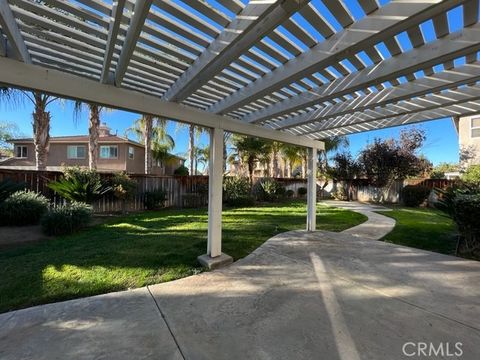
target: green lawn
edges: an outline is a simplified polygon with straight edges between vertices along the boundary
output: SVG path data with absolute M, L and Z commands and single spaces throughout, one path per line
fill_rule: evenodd
M 439 210 L 427 208 L 396 208 L 390 212 L 379 212 L 379 213 L 392 218 L 396 219 L 396 225 L 392 232 L 386 235 L 382 240 L 392 243 L 441 253 L 445 254 L 454 255 L 456 244 L 456 230 L 454 222 Z
M 46 303 L 138 287 L 177 279 L 202 271 L 195 258 L 206 251 L 207 213 L 205 208 L 184 210 L 167 210 L 134 214 L 92 227 L 74 235 L 23 246 L 16 249 L 0 251 L 0 312 Z M 304 228 L 306 219 L 306 206 L 304 202 L 293 202 L 286 204 L 277 204 L 253 208 L 227 209 L 223 211 L 223 251 L 237 259 L 244 257 L 273 235 L 290 230 Z M 317 219 L 318 229 L 340 231 L 366 221 L 366 217 L 350 211 L 319 206 Z

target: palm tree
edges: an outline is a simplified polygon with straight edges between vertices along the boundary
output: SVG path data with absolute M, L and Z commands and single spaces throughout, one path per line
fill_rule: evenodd
M 46 170 L 49 150 L 50 130 L 50 124 L 51 116 L 47 108 L 49 104 L 58 99 L 57 97 L 45 94 L 38 91 L 27 91 L 8 88 L 0 88 L 0 99 L 14 106 L 15 106 L 22 102 L 22 93 L 34 106 L 34 110 L 32 116 L 33 139 L 34 139 L 36 163 L 36 170 L 42 171 Z
M 208 169 L 208 164 L 210 156 L 210 146 L 208 145 L 204 147 L 196 147 L 195 152 L 195 175 L 197 172 L 197 168 L 199 163 L 204 165 L 204 169 Z
M 105 108 L 93 103 L 87 103 L 86 106 L 88 107 L 89 113 L 89 169 L 97 169 L 98 156 L 99 152 L 99 130 L 101 122 L 101 113 Z M 75 101 L 74 108 L 74 113 L 77 118 L 82 110 L 84 102 L 79 101 Z
M 271 167 L 271 177 L 278 177 L 280 176 L 279 171 L 279 165 L 278 158 L 281 147 L 281 143 L 277 142 L 272 142 L 271 147 L 271 152 L 272 150 L 271 157 L 272 162 Z
M 144 143 L 145 147 L 145 174 L 150 174 L 152 171 L 153 159 L 165 162 L 170 159 L 169 153 L 175 146 L 174 140 L 167 132 L 168 121 L 163 118 L 155 117 L 152 115 L 141 115 L 143 116 L 134 122 L 133 126 L 127 129 L 125 133 L 133 132 L 139 141 Z
M 286 162 L 287 166 L 287 177 L 292 177 L 293 171 L 295 167 L 302 163 L 303 156 L 301 151 L 303 151 L 301 147 L 288 144 L 282 144 L 280 150 Z
M 269 162 L 269 157 L 271 145 L 271 142 L 255 137 L 251 137 L 239 135 L 233 135 L 232 141 L 235 151 L 232 155 L 240 159 L 242 163 L 247 164 L 250 183 L 253 188 L 253 174 L 256 162 L 265 163 Z

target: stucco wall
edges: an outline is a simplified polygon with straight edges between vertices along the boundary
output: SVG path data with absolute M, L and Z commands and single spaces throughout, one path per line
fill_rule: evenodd
M 126 171 L 132 174 L 144 174 L 144 162 L 145 152 L 144 147 L 132 144 L 121 143 L 117 144 L 99 144 L 102 145 L 114 145 L 118 146 L 118 159 L 102 159 L 98 158 L 97 166 L 99 171 L 111 171 L 115 172 L 122 171 Z M 79 166 L 88 167 L 88 143 L 51 143 L 50 146 L 49 156 L 47 162 L 47 167 Z M 27 158 L 12 158 L 2 162 L 1 166 L 14 167 L 22 166 L 35 167 L 35 151 L 33 143 L 17 143 L 14 145 L 22 145 L 27 146 Z M 180 159 L 176 159 L 170 164 L 168 164 L 164 167 L 153 166 L 152 173 L 155 175 L 173 175 L 174 170 L 178 168 L 184 161 Z M 86 147 L 86 154 L 85 159 L 69 159 L 67 155 L 67 148 L 72 145 L 81 145 Z M 134 148 L 134 159 L 128 159 L 128 149 L 130 145 Z
M 463 117 L 459 119 L 458 126 L 459 142 L 460 152 L 463 149 L 469 149 L 473 150 L 475 157 L 465 165 L 480 164 L 480 137 L 472 137 L 471 124 L 473 118 L 480 118 L 480 113 L 479 115 Z

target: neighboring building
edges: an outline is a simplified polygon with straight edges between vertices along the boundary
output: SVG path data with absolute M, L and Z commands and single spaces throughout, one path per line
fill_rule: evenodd
M 114 172 L 125 171 L 131 174 L 144 174 L 145 149 L 144 145 L 126 138 L 111 134 L 110 129 L 104 124 L 100 127 L 99 152 L 97 167 L 98 171 L 105 172 Z M 64 166 L 73 166 L 88 167 L 88 146 L 89 140 L 88 136 L 64 136 L 60 137 L 50 137 L 50 143 L 49 154 L 47 164 L 47 170 L 57 171 L 61 171 Z M 10 141 L 14 146 L 14 157 L 1 162 L 0 168 L 19 169 L 35 169 L 35 152 L 33 139 L 28 138 L 26 139 L 15 139 Z M 152 173 L 158 175 L 173 175 L 175 169 L 184 164 L 185 159 L 172 155 L 172 160 L 165 164 L 161 162 L 154 162 Z
M 472 116 L 467 116 L 454 119 L 454 124 L 458 134 L 459 138 L 460 160 L 462 167 L 467 167 L 474 164 L 476 165 L 480 164 L 480 114 Z

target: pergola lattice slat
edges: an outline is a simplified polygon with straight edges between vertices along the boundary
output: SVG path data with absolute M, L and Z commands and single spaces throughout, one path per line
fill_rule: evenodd
M 349 27 L 320 43 L 307 52 L 288 62 L 283 66 L 273 71 L 264 77 L 240 90 L 213 106 L 208 110 L 214 113 L 225 113 L 232 109 L 246 104 L 302 77 L 307 76 L 336 62 L 345 58 L 349 55 L 366 49 L 385 39 L 395 35 L 411 27 L 462 3 L 456 0 L 448 1 L 433 0 L 428 2 L 392 2 L 376 11 L 369 16 L 353 24 Z

